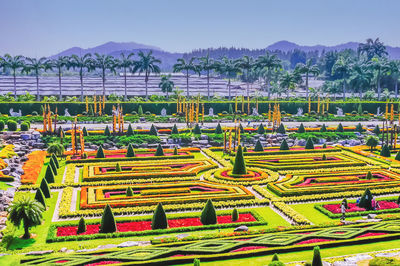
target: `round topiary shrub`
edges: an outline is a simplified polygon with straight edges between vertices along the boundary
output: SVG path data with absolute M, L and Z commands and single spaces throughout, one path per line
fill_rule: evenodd
M 151 112 L 150 111 L 146 111 L 145 114 L 146 115 L 151 115 Z
M 131 113 L 132 115 L 136 115 L 139 114 L 135 111 L 132 111 Z
M 8 131 L 17 131 L 17 122 L 13 120 L 8 120 L 7 123 L 7 127 Z
M 205 225 L 217 224 L 217 218 L 215 209 L 211 200 L 209 199 L 208 199 L 206 204 L 202 211 L 200 219 L 202 224 Z
M 222 111 L 223 116 L 224 115 L 227 115 L 229 113 L 226 111 Z
M 28 131 L 30 126 L 29 124 L 24 122 L 25 123 L 21 123 L 20 127 L 21 131 Z
M 37 116 L 38 114 L 38 112 L 36 111 L 32 111 L 31 115 L 33 116 Z

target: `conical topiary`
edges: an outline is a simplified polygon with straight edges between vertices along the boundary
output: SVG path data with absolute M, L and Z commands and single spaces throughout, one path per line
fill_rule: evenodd
M 273 258 L 272 256 L 272 261 L 279 261 L 279 259 L 277 253 L 274 253 Z
M 140 117 L 141 116 L 143 115 L 143 110 L 141 105 L 139 105 L 137 113 Z
M 196 258 L 195 258 L 193 262 L 193 266 L 200 266 L 200 260 Z
M 193 131 L 194 134 L 199 135 L 201 134 L 201 130 L 199 125 L 197 124 L 196 124 Z
M 84 217 L 81 217 L 79 221 L 77 232 L 77 234 L 81 234 L 85 232 L 86 232 L 86 223 Z
M 323 265 L 322 260 L 320 253 L 320 249 L 319 246 L 315 246 L 317 247 L 314 247 L 313 254 L 312 266 L 321 266 Z
M 297 133 L 305 133 L 305 129 L 303 123 L 301 123 L 297 131 Z
M 42 204 L 46 209 L 46 207 L 45 198 L 41 189 L 39 187 L 36 191 L 35 198 L 35 200 Z
M 258 128 L 257 131 L 258 134 L 265 134 L 265 129 L 262 123 L 261 123 Z
M 222 134 L 223 132 L 222 133 L 222 128 L 219 122 L 215 130 L 215 134 Z
M 287 142 L 286 139 L 283 139 L 283 140 L 280 146 L 280 150 L 289 150 L 289 147 Z
M 241 134 L 244 133 L 244 129 L 242 125 L 243 124 L 239 124 L 239 129 Z
M 324 123 L 320 129 L 320 132 L 326 132 L 327 130 L 325 125 Z
M 327 160 L 327 157 L 324 153 L 322 156 L 322 160 L 324 161 Z
M 373 131 L 373 132 L 375 135 L 379 135 L 381 131 L 380 130 L 379 125 L 376 125 Z
M 400 151 L 396 154 L 395 159 L 396 160 L 400 161 Z
M 232 104 L 229 104 L 228 114 L 229 112 L 229 114 L 233 114 L 233 108 Z
M 206 204 L 202 211 L 200 219 L 202 224 L 205 225 L 209 225 L 216 224 L 217 222 L 217 218 L 215 209 L 211 200 L 209 199 L 208 199 Z
M 285 134 L 286 132 L 284 125 L 281 123 L 277 129 L 277 131 L 276 132 L 281 134 Z
M 105 154 L 102 146 L 101 144 L 98 149 L 96 154 L 96 158 L 105 158 Z
M 309 137 L 307 140 L 305 147 L 305 149 L 314 149 L 314 144 L 311 138 Z
M 371 180 L 373 177 L 372 173 L 370 172 L 372 171 L 368 171 L 366 177 L 367 180 Z
M 50 157 L 49 166 L 52 168 L 54 175 L 57 175 L 57 168 L 55 163 L 52 157 Z
M 326 143 L 324 143 L 322 147 L 324 149 L 328 148 L 327 147 Z
M 50 189 L 47 182 L 45 178 L 43 178 L 40 184 L 40 188 L 43 193 L 43 194 L 45 197 L 46 198 L 50 198 Z
M 242 175 L 247 174 L 247 172 L 245 162 L 241 145 L 239 145 L 238 148 L 235 158 L 234 166 L 232 172 L 235 175 Z
M 59 165 L 59 164 L 57 156 L 53 153 L 51 156 L 52 157 L 57 168 L 61 167 Z
M 174 147 L 173 155 L 178 155 L 178 151 L 177 147 Z
M 367 210 L 371 210 L 372 209 L 372 205 L 371 203 L 372 199 L 372 195 L 369 189 L 370 188 L 367 188 L 364 193 L 360 199 L 359 203 L 359 207 L 364 208 Z
M 45 174 L 45 178 L 48 184 L 49 183 L 54 183 L 54 174 L 52 170 L 51 166 L 47 166 L 46 172 Z
M 360 132 L 358 133 L 362 133 L 363 132 L 363 128 L 361 124 L 362 123 L 358 123 L 355 129 L 355 131 Z
M 118 172 L 121 172 L 122 171 L 121 167 L 119 163 L 117 163 L 116 166 L 116 170 L 114 171 Z
M 149 132 L 149 135 L 152 135 L 157 136 L 158 134 L 158 132 L 155 126 L 152 124 Z
M 158 144 L 156 152 L 155 151 L 155 156 L 164 156 L 164 152 L 162 146 L 159 144 Z
M 111 133 L 109 128 L 108 125 L 107 125 L 104 131 L 104 135 L 107 136 L 111 136 Z
M 112 233 L 117 231 L 116 223 L 115 220 L 114 215 L 111 208 L 109 204 L 107 204 L 103 212 L 100 228 L 100 233 Z
M 232 221 L 237 221 L 239 218 L 239 214 L 237 209 L 235 207 L 232 212 Z
M 389 148 L 387 144 L 384 144 L 381 150 L 380 155 L 384 157 L 391 157 L 391 153 Z
M 60 137 L 65 135 L 62 127 L 60 126 L 57 131 L 57 136 Z
M 134 192 L 133 194 L 133 191 L 131 187 L 128 187 L 126 191 L 126 196 L 128 197 L 133 196 Z
M 153 230 L 160 229 L 164 229 L 168 228 L 168 223 L 167 218 L 165 212 L 161 203 L 158 203 L 158 204 L 152 218 L 152 221 L 151 226 Z
M 83 136 L 88 136 L 89 135 L 87 130 L 86 127 L 83 127 L 82 132 Z
M 134 134 L 134 132 L 132 127 L 131 124 L 129 124 L 126 135 L 129 136 L 135 135 Z
M 177 127 L 175 123 L 173 127 L 172 126 L 171 134 L 179 134 L 178 128 Z
M 243 152 L 248 152 L 248 150 L 246 146 L 244 147 L 243 148 Z
M 130 142 L 127 149 L 127 152 L 126 157 L 135 157 L 135 153 L 133 147 L 133 146 Z
M 263 152 L 264 150 L 260 140 L 257 140 L 254 150 L 254 151 L 259 152 Z
M 341 123 L 340 122 L 336 130 L 338 132 L 344 132 L 344 131 L 343 127 Z

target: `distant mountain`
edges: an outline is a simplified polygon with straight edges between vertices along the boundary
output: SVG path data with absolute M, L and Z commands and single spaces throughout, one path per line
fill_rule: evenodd
M 323 50 L 328 51 L 341 51 L 347 49 L 357 50 L 359 43 L 354 42 L 350 42 L 333 46 L 316 45 L 312 46 L 302 46 L 292 42 L 286 41 L 280 41 L 268 46 L 267 49 L 271 51 L 279 50 L 285 52 L 292 51 L 296 49 L 301 50 L 305 52 L 316 51 L 322 52 Z

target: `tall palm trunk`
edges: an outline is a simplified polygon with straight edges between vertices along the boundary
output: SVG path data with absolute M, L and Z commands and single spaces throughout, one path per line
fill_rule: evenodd
M 15 68 L 13 72 L 14 87 L 14 98 L 17 99 L 17 94 L 16 79 L 16 73 Z
M 105 80 L 106 82 L 105 75 L 105 69 L 103 69 L 102 72 L 102 76 L 103 90 L 103 94 L 102 92 L 104 98 L 105 96 Z
M 380 79 L 380 70 L 378 71 L 377 80 L 377 88 L 378 98 L 378 102 L 380 99 L 381 92 Z
M 306 89 L 305 87 L 306 91 L 306 99 L 308 99 L 309 95 L 308 80 L 308 71 L 306 74 L 306 84 L 305 85 Z
M 145 77 L 145 99 L 147 102 L 148 98 L 148 84 L 149 74 L 146 70 Z
M 62 93 L 61 78 L 61 71 L 60 67 L 58 72 L 59 82 L 59 100 L 62 101 Z
M 267 94 L 268 100 L 270 98 L 271 94 L 271 90 L 270 83 L 269 79 L 266 80 L 267 88 Z
M 186 76 L 187 90 L 187 98 L 189 98 L 189 74 L 187 69 L 186 72 Z
M 37 101 L 40 101 L 41 99 L 39 89 L 39 75 L 37 72 L 36 76 L 36 80 L 37 94 Z
M 210 91 L 209 76 L 209 70 L 207 70 L 207 92 L 208 100 L 210 100 Z
M 359 99 L 362 100 L 362 86 L 360 86 L 359 89 Z
M 24 234 L 22 238 L 25 239 L 29 239 L 30 237 L 29 227 L 25 225 L 25 221 L 24 224 Z
M 230 87 L 231 81 L 229 77 L 228 82 L 228 97 L 230 101 L 231 99 L 231 85 Z
M 81 89 L 81 100 L 83 103 L 84 94 L 83 79 L 83 74 L 81 69 L 80 73 L 80 77 Z
M 124 100 L 127 101 L 127 81 L 126 72 L 126 68 L 124 68 L 124 77 L 125 89 L 125 93 Z

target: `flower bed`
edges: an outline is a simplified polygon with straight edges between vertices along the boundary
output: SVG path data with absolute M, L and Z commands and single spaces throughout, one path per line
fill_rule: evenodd
M 25 163 L 22 168 L 24 170 L 24 174 L 21 177 L 21 183 L 24 184 L 35 184 L 37 181 L 38 177 L 40 173 L 45 160 L 47 153 L 46 151 L 42 151 L 36 150 L 38 151 L 34 151 L 28 155 L 28 159 Z
M 383 201 L 378 201 L 380 207 L 375 210 L 395 209 L 399 209 L 399 205 L 395 202 L 391 201 L 387 201 L 381 200 Z M 324 207 L 324 208 L 332 213 L 336 214 L 341 213 L 341 204 L 327 204 L 322 206 Z M 366 211 L 366 209 L 364 208 L 358 207 L 356 203 L 348 203 L 348 208 L 345 213 L 354 212 Z

